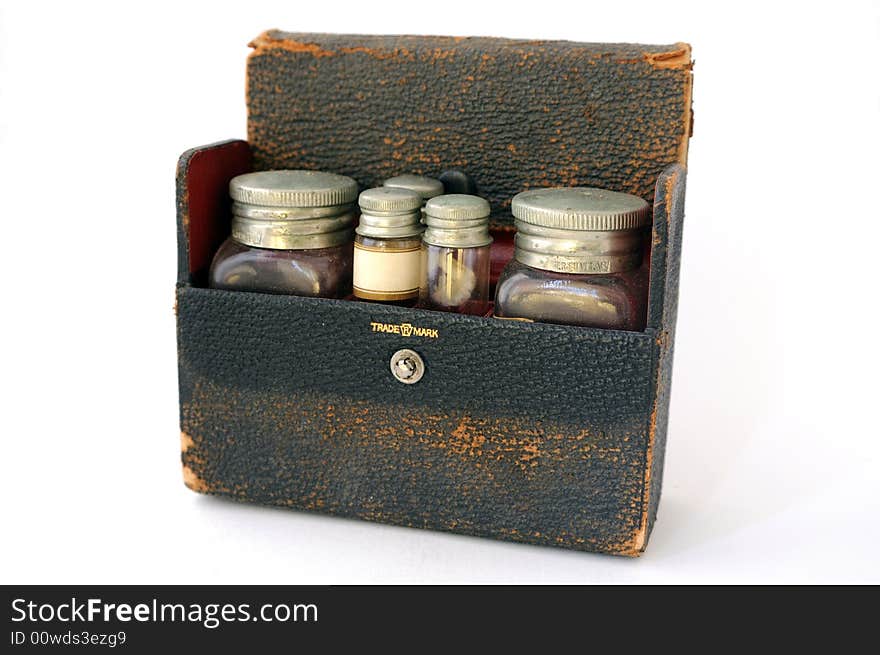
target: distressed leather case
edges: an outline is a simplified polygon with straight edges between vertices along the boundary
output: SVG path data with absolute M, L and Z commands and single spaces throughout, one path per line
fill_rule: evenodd
M 687 145 L 691 130 L 691 64 L 689 47 L 525 41 L 483 38 L 293 34 L 269 31 L 256 39 L 247 65 L 248 141 L 228 141 L 190 150 L 181 157 L 177 171 L 179 255 L 177 298 L 181 434 L 184 480 L 191 489 L 245 501 L 465 534 L 632 556 L 644 551 L 657 511 L 662 479 L 676 315 Z M 404 171 L 433 175 L 452 167 L 470 172 L 492 205 L 497 260 L 510 256 L 510 199 L 523 188 L 589 184 L 637 194 L 653 202 L 653 237 L 647 262 L 651 278 L 648 326 L 644 332 L 626 332 L 509 321 L 355 302 L 221 291 L 204 288 L 211 256 L 229 231 L 228 180 L 242 172 L 274 168 L 311 168 L 348 174 L 366 188 Z M 423 380 L 411 386 L 396 382 L 388 368 L 392 354 L 403 347 L 418 351 L 427 365 Z

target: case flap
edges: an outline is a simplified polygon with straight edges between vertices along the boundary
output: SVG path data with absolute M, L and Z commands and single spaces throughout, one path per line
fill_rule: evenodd
M 513 195 L 529 187 L 591 185 L 634 193 L 653 201 L 654 183 L 667 164 L 686 161 L 691 118 L 691 58 L 688 44 L 662 46 L 423 36 L 367 36 L 287 33 L 269 30 L 254 41 L 248 67 L 249 140 L 254 151 L 256 169 L 285 168 L 320 169 L 350 175 L 366 188 L 400 173 L 436 174 L 455 167 L 471 173 L 492 205 L 495 223 L 510 223 L 509 204 Z

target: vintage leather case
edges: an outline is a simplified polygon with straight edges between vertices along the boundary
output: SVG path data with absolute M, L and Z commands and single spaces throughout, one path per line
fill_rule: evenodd
M 623 555 L 638 555 L 646 546 L 660 498 L 670 393 L 692 88 L 690 48 L 684 44 L 657 46 L 438 37 L 379 37 L 271 32 L 256 38 L 248 64 L 248 141 L 228 141 L 186 151 L 178 166 L 179 271 L 177 293 L 181 433 L 184 480 L 192 490 L 247 501 L 422 528 Z M 637 194 L 653 203 L 648 328 L 640 333 L 508 321 L 354 302 L 211 290 L 204 285 L 212 254 L 229 230 L 227 183 L 237 173 L 272 168 L 311 168 L 351 175 L 365 188 L 402 172 L 433 174 L 456 168 L 470 172 L 492 205 L 499 263 L 510 254 L 510 199 L 523 188 L 589 184 Z M 414 386 L 398 383 L 389 370 L 390 356 L 400 348 L 415 349 L 427 363 L 424 378 Z M 376 324 L 402 327 L 378 332 Z

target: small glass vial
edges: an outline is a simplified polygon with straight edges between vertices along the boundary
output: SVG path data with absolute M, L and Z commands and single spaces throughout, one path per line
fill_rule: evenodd
M 633 195 L 586 187 L 529 190 L 516 195 L 511 204 L 517 230 L 514 258 L 504 270 L 497 285 L 494 311 L 495 317 L 611 329 L 640 331 L 645 328 L 647 308 L 648 274 L 642 264 L 645 236 L 651 217 L 648 202 Z
M 403 188 L 378 187 L 363 191 L 358 198 L 361 212 L 354 249 L 354 274 L 353 293 L 356 299 L 407 306 L 413 306 L 418 299 L 419 287 L 421 235 L 424 229 L 420 221 L 422 199 L 417 193 Z
M 232 234 L 221 246 L 213 259 L 209 276 L 209 286 L 221 289 L 332 298 L 340 298 L 350 294 L 352 275 L 352 255 L 357 187 L 355 180 L 341 175 L 306 170 L 277 170 L 245 174 L 231 179 L 229 189 L 232 200 Z
M 382 186 L 407 189 L 416 193 L 422 198 L 422 219 L 424 219 L 424 207 L 429 199 L 444 194 L 444 184 L 438 179 L 420 175 L 410 174 L 406 174 L 386 179 Z
M 431 198 L 425 208 L 425 220 L 427 227 L 422 239 L 423 267 L 420 288 L 420 305 L 428 309 L 461 313 L 482 315 L 488 311 L 490 275 L 490 246 L 492 239 L 488 230 L 489 205 L 486 200 L 477 196 L 461 194 L 449 194 Z

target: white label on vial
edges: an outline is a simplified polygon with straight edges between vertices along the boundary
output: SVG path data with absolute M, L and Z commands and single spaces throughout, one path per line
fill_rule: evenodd
M 353 279 L 354 295 L 360 298 L 385 301 L 402 300 L 416 297 L 419 291 L 421 264 L 421 247 L 416 247 L 403 251 L 395 251 L 381 250 L 365 247 L 355 243 L 353 265 Z

